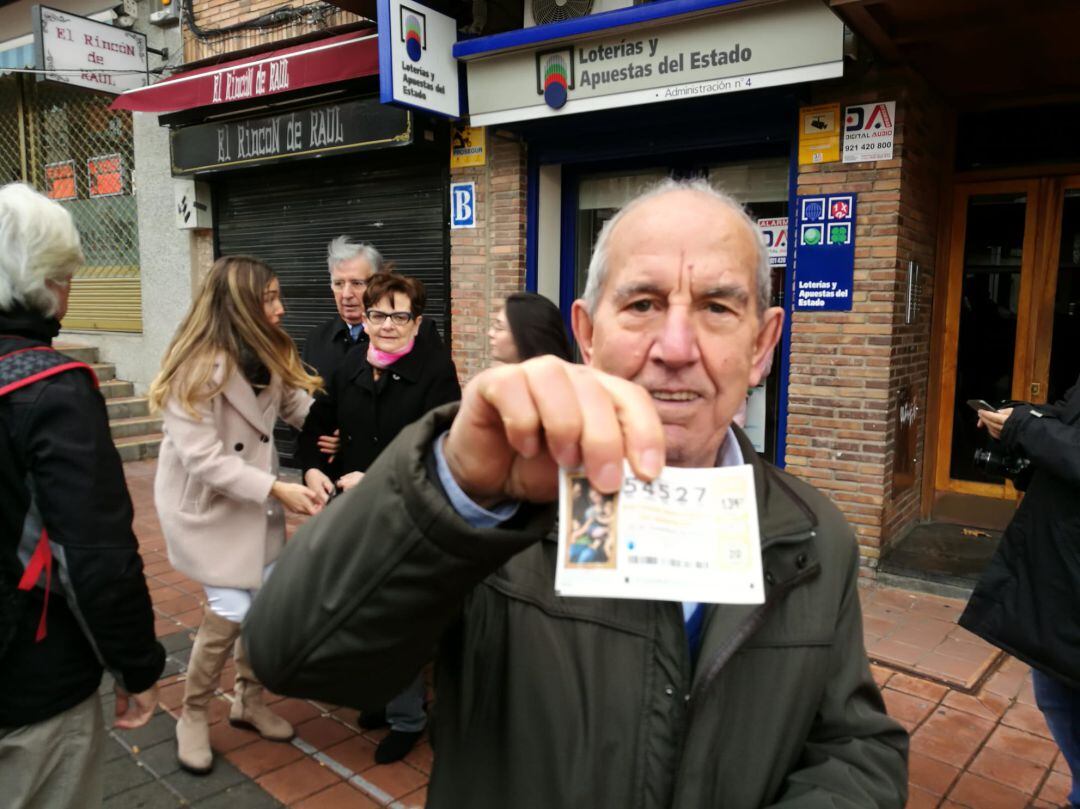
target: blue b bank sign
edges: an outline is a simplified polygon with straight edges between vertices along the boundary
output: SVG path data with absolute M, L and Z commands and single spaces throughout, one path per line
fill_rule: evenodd
M 451 229 L 476 228 L 476 209 L 475 186 L 473 182 L 451 183 L 450 190 Z

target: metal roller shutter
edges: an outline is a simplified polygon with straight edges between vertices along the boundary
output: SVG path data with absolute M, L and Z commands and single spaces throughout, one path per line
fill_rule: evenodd
M 434 165 L 372 170 L 329 164 L 286 170 L 278 169 L 227 178 L 215 187 L 218 255 L 248 254 L 266 261 L 280 277 L 286 312 L 283 325 L 301 348 L 308 330 L 335 314 L 325 253 L 328 242 L 342 233 L 372 244 L 404 274 L 421 279 L 428 293 L 425 315 L 434 319 L 447 339 L 449 319 L 449 280 L 448 197 L 446 168 Z
M 283 325 L 301 349 L 308 331 L 335 313 L 325 249 L 332 238 L 343 234 L 372 244 L 403 273 L 422 280 L 428 293 L 425 316 L 434 319 L 448 343 L 450 322 L 448 206 L 448 169 L 440 164 L 417 165 L 400 153 L 380 155 L 380 169 L 366 169 L 353 162 L 327 161 L 287 169 L 275 168 L 223 177 L 215 186 L 214 199 L 218 255 L 248 254 L 267 262 L 279 275 L 286 311 Z M 279 426 L 275 437 L 284 464 L 290 464 L 295 448 L 295 436 L 288 427 Z M 414 164 L 384 168 L 389 161 Z

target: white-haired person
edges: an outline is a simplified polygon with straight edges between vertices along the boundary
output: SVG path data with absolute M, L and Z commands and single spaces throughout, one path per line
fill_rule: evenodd
M 154 498 L 172 567 L 203 585 L 208 600 L 188 664 L 181 715 L 176 727 L 179 766 L 194 774 L 207 774 L 213 767 L 208 708 L 228 656 L 235 646 L 236 682 L 229 722 L 254 729 L 266 740 L 288 742 L 295 734 L 290 723 L 270 710 L 240 644 L 235 643 L 251 600 L 271 571 L 285 540 L 284 507 L 297 513 L 314 514 L 326 499 L 303 485 L 277 479 L 278 457 L 271 434 L 278 416 L 299 429 L 322 382 L 305 370 L 292 340 L 280 325 L 284 312 L 278 279 L 266 263 L 247 256 L 222 256 L 212 266 L 168 350 L 161 371 L 149 389 L 150 407 L 163 413 L 163 440 L 155 479 Z
M 0 794 L 5 808 L 46 807 L 53 809 L 100 807 L 103 793 L 103 754 L 106 738 L 98 688 L 105 668 L 115 677 L 117 728 L 134 728 L 147 723 L 157 705 L 157 682 L 164 665 L 164 651 L 155 638 L 153 613 L 132 523 L 133 511 L 119 455 L 112 443 L 105 404 L 91 370 L 50 348 L 68 307 L 72 275 L 84 262 L 79 235 L 67 210 L 21 183 L 0 187 L 0 680 Z

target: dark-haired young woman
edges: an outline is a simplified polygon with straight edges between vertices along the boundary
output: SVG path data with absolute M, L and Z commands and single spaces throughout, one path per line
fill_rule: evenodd
M 572 354 L 560 311 L 552 302 L 542 295 L 521 291 L 507 297 L 504 307 L 496 313 L 488 333 L 492 359 L 502 363 L 518 363 L 537 356 L 550 354 L 572 362 Z

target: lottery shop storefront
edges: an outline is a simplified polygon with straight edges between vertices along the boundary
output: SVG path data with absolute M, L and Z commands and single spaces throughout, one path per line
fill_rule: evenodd
M 663 177 L 701 177 L 744 203 L 769 245 L 773 303 L 786 309 L 785 331 L 763 384 L 748 394 L 748 432 L 761 455 L 816 484 L 842 508 L 857 533 L 865 575 L 873 576 L 886 544 L 922 519 L 925 424 L 940 195 L 948 161 L 945 104 L 921 77 L 902 66 L 882 66 L 826 4 L 813 0 L 771 3 L 659 3 L 459 42 L 453 51 L 468 74 L 469 121 L 496 155 L 485 167 L 451 168 L 451 181 L 500 182 L 516 170 L 523 189 L 517 213 L 524 225 L 519 245 L 522 285 L 557 301 L 565 315 L 584 288 L 588 262 L 601 227 L 629 198 Z M 460 366 L 484 350 L 479 339 L 474 347 L 456 345 Z M 494 223 L 500 212 L 479 200 L 478 219 Z M 461 266 L 452 248 L 451 267 Z

